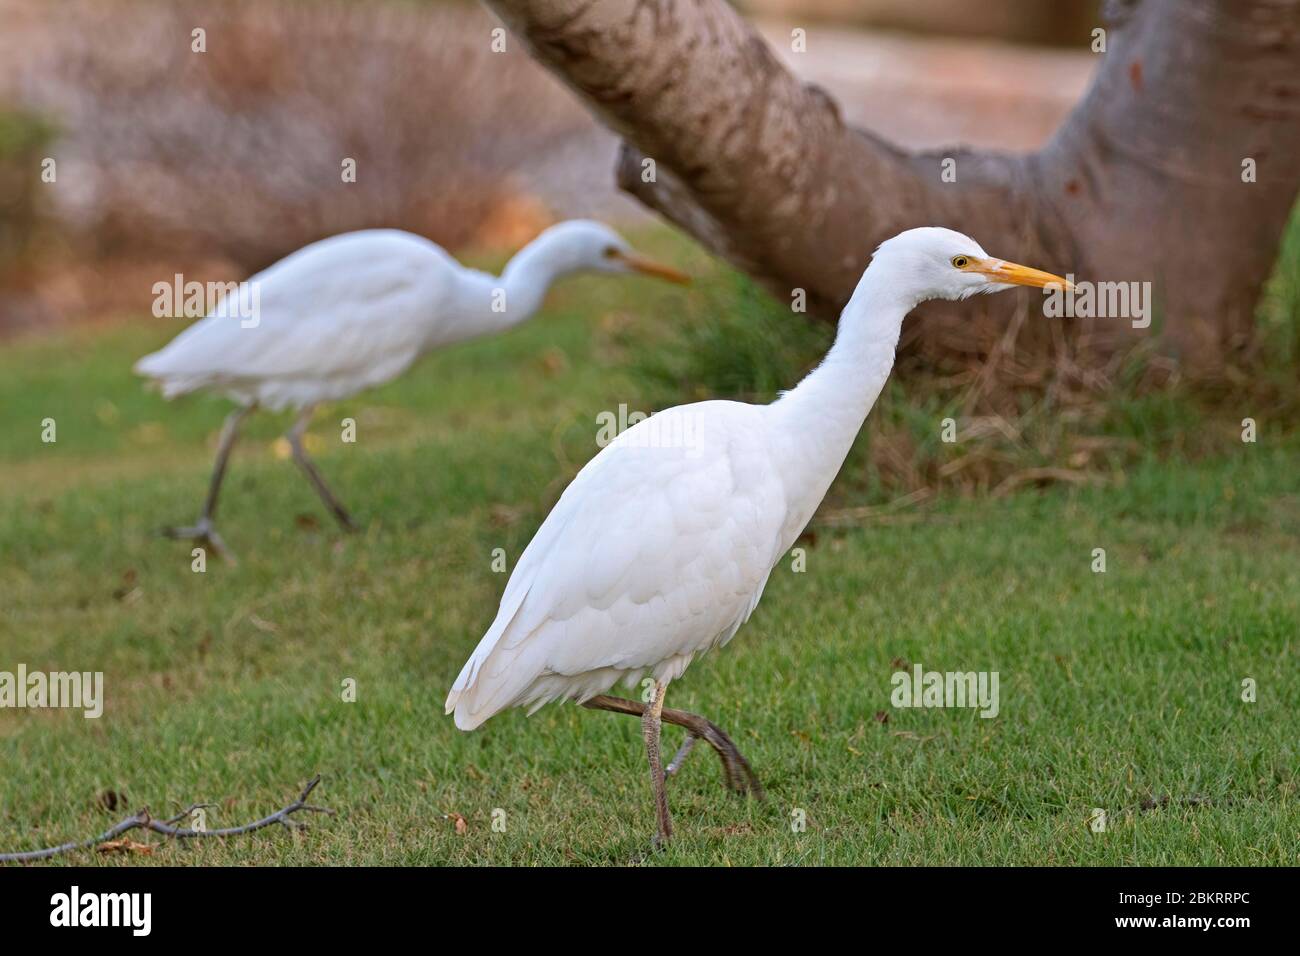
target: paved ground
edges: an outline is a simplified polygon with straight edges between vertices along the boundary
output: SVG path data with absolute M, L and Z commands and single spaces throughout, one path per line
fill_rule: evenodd
M 1042 143 L 1084 93 L 1097 57 L 1089 52 L 1023 47 L 988 41 L 933 38 L 816 26 L 808 27 L 807 53 L 791 53 L 790 27 L 767 21 L 759 29 L 794 72 L 832 92 L 849 122 L 869 128 L 904 146 L 922 148 L 956 144 L 1029 151 Z

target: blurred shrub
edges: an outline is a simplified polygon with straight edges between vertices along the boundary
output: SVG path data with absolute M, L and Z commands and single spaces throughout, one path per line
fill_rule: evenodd
M 404 227 L 456 247 L 513 201 L 512 171 L 536 156 L 549 141 L 591 121 L 512 41 L 504 54 L 489 49 L 494 21 L 476 7 L 377 2 L 177 2 L 72 0 L 48 11 L 45 30 L 23 46 L 40 49 L 6 68 L 27 100 L 56 115 L 65 135 L 58 145 L 60 213 L 87 253 L 221 256 L 250 272 L 315 239 L 349 229 L 377 226 Z M 205 53 L 191 50 L 195 29 L 205 30 Z M 343 162 L 356 160 L 356 182 L 344 182 Z
M 30 156 L 50 141 L 54 132 L 51 124 L 43 118 L 20 111 L 0 111 L 0 160 L 7 160 L 17 156 Z M 0 192 L 0 197 L 6 195 Z
M 656 349 L 639 352 L 634 364 L 637 372 L 650 385 L 654 399 L 665 401 L 674 396 L 723 397 L 760 402 L 774 401 L 779 391 L 790 388 L 823 357 L 833 339 L 835 328 L 827 322 L 802 321 L 742 273 L 718 272 L 696 285 L 697 293 L 685 298 L 686 313 L 673 323 L 674 338 Z
M 39 220 L 41 159 L 53 136 L 53 127 L 43 118 L 22 112 L 0 111 L 0 285 L 4 282 L 21 262 L 34 243 Z
M 1264 290 L 1259 309 L 1259 320 L 1261 327 L 1261 347 L 1271 355 L 1283 355 L 1289 357 L 1289 366 L 1282 373 L 1294 377 L 1294 367 L 1300 366 L 1300 204 L 1298 204 L 1289 222 L 1273 272 Z
M 41 322 L 44 310 L 32 290 L 33 263 L 46 222 L 45 185 L 41 182 L 42 162 L 54 134 L 52 125 L 42 117 L 19 111 L 0 111 L 0 326 Z

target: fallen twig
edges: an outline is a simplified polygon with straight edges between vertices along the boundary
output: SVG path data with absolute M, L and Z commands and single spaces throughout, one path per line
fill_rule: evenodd
M 1002 497 L 1024 484 L 1045 484 L 1051 482 L 1061 482 L 1073 484 L 1103 484 L 1107 481 L 1103 476 L 1093 473 L 1064 468 L 1045 467 L 1041 468 L 1031 468 L 1008 476 L 991 493 L 993 497 Z
M 86 840 L 68 842 L 57 846 L 15 853 L 0 853 L 0 862 L 27 862 L 46 859 L 75 850 L 101 846 L 116 840 L 123 834 L 136 829 L 142 829 L 173 838 L 182 839 L 206 837 L 225 837 L 249 833 L 277 823 L 291 829 L 303 829 L 308 825 L 291 818 L 298 811 L 333 815 L 333 810 L 309 804 L 305 801 L 322 779 L 318 773 L 309 782 L 294 801 L 271 815 L 241 826 L 210 830 L 198 830 L 176 825 L 198 809 L 210 806 L 209 804 L 193 804 L 181 813 L 165 821 L 155 820 L 146 807 L 99 835 Z M 120 849 L 123 844 L 117 844 L 112 849 Z
M 820 513 L 813 519 L 813 524 L 834 527 L 865 524 L 907 524 L 927 520 L 943 520 L 930 515 L 901 511 L 907 507 L 921 503 L 932 497 L 933 493 L 930 488 L 921 488 L 881 506 L 861 506 L 844 508 Z

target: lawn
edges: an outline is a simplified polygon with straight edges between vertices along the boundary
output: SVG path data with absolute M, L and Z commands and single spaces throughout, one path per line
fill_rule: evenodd
M 276 828 L 233 839 L 159 844 L 152 855 L 78 852 L 61 859 L 82 864 L 1295 864 L 1300 862 L 1300 543 L 1300 438 L 1284 423 L 1262 420 L 1258 443 L 1222 442 L 1214 453 L 1183 457 L 1175 444 L 1139 457 L 1100 485 L 1028 491 L 1000 499 L 949 494 L 854 523 L 821 523 L 776 570 L 757 613 L 729 646 L 698 661 L 669 691 L 668 706 L 701 712 L 731 732 L 768 790 L 761 803 L 725 794 L 718 763 L 702 745 L 670 787 L 678 838 L 651 854 L 652 805 L 637 721 L 567 705 L 503 714 L 472 734 L 459 733 L 441 709 L 449 685 L 492 617 L 506 576 L 493 570 L 494 548 L 512 564 L 573 473 L 594 453 L 599 412 L 658 408 L 664 392 L 638 371 L 639 356 L 672 340 L 691 296 L 727 301 L 732 281 L 717 268 L 698 289 L 684 291 L 643 281 L 571 280 L 553 291 L 545 314 L 510 334 L 436 354 L 395 384 L 322 411 L 310 436 L 321 466 L 366 530 L 340 535 L 277 441 L 287 418 L 255 418 L 233 461 L 219 526 L 241 563 L 192 571 L 189 545 L 157 537 L 157 528 L 195 517 L 226 404 L 208 396 L 165 403 L 130 375 L 131 362 L 178 331 L 172 321 L 150 319 L 4 344 L 0 367 L 0 669 L 103 671 L 107 704 L 99 720 L 66 711 L 0 710 L 0 852 L 93 836 L 145 803 L 160 817 L 205 801 L 209 828 L 244 823 L 284 805 L 315 772 L 324 776 L 313 800 L 337 811 L 298 833 Z M 969 709 L 893 708 L 891 675 L 916 663 L 929 670 L 999 672 L 1000 713 L 988 720 Z M 827 508 L 873 503 L 860 446 Z M 1216 424 L 1176 397 L 1158 402 L 1173 427 L 1222 428 L 1243 416 L 1227 407 Z M 699 268 L 699 254 L 668 244 L 669 257 Z M 357 442 L 340 441 L 340 420 L 357 420 Z M 1134 430 L 1150 426 L 1140 405 L 1126 410 Z M 40 441 L 44 418 L 57 422 L 57 442 Z M 908 401 L 906 382 L 891 389 L 891 402 Z M 1255 701 L 1242 701 L 1245 678 L 1257 684 Z

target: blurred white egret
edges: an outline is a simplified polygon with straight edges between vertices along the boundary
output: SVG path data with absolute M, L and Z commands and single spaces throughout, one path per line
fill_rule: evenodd
M 658 743 L 661 719 L 686 727 L 687 739 L 666 772 L 673 774 L 697 738 L 704 738 L 721 757 L 728 787 L 762 794 L 746 760 L 723 731 L 698 715 L 663 709 L 666 685 L 684 672 L 695 656 L 728 641 L 755 609 L 773 567 L 795 541 L 821 501 L 891 371 L 904 316 L 924 299 L 953 299 L 1025 285 L 1068 284 L 1060 277 L 989 257 L 974 240 L 952 230 L 920 227 L 881 243 L 840 318 L 835 344 L 819 367 L 770 406 L 715 400 L 671 408 L 634 425 L 601 451 L 576 476 L 525 550 L 508 581 L 495 619 L 464 666 L 445 701 L 457 727 L 470 731 L 503 709 L 571 698 L 597 709 L 641 716 L 655 798 L 658 843 L 672 834 Z M 654 681 L 648 704 L 604 696 L 621 679 L 630 687 L 645 675 Z M 691 442 L 665 443 L 658 436 L 691 436 Z
M 137 361 L 135 372 L 158 381 L 166 398 L 202 389 L 220 392 L 240 405 L 224 423 L 206 502 L 196 525 L 167 530 L 170 536 L 201 540 L 228 554 L 213 524 L 222 480 L 239 425 L 256 407 L 301 411 L 287 435 L 294 458 L 339 523 L 350 531 L 355 524 L 304 450 L 302 438 L 317 403 L 340 399 L 397 377 L 431 349 L 516 326 L 539 309 L 549 286 L 559 277 L 582 271 L 615 274 L 640 273 L 679 282 L 689 281 L 682 273 L 639 256 L 613 229 L 594 221 L 574 220 L 547 229 L 512 258 L 500 277 L 462 266 L 436 244 L 420 236 L 397 230 L 368 230 L 339 235 L 308 245 L 254 276 L 240 287 L 238 303 L 225 302 L 180 334 L 164 348 Z

